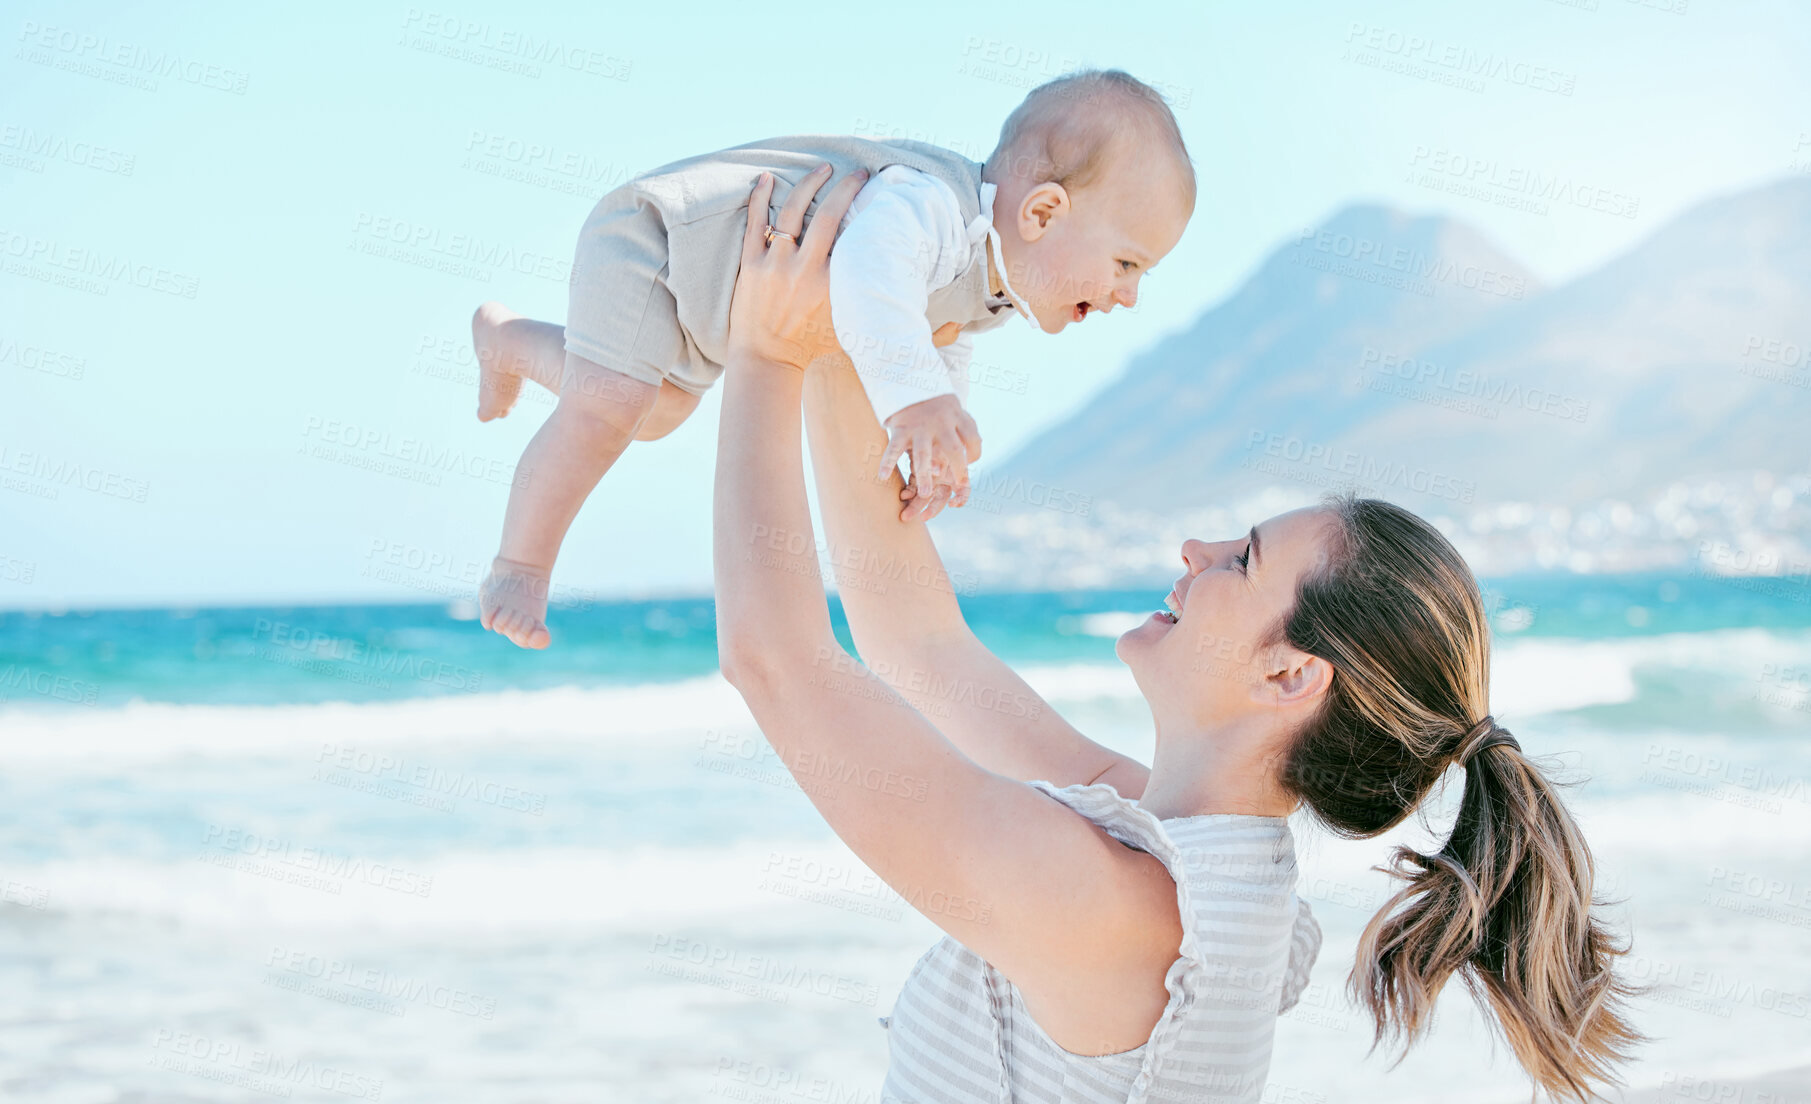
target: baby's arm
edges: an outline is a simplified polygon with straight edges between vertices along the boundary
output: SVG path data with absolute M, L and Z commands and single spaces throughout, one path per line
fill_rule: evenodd
M 911 503 L 900 513 L 900 521 L 930 520 L 946 505 L 960 507 L 969 501 L 970 483 L 967 466 L 980 458 L 982 445 L 978 430 L 962 403 L 966 398 L 966 374 L 974 339 L 961 333 L 953 322 L 933 333 L 934 342 L 940 347 L 953 382 L 958 385 L 954 394 L 934 397 L 901 409 L 884 423 L 890 438 L 877 472 L 879 479 L 890 477 L 899 457 L 909 451 L 912 457 L 913 482 L 903 493 Z M 921 461 L 927 455 L 932 458 L 927 464 Z
M 912 481 L 921 501 L 900 516 L 922 512 L 931 488 L 940 481 L 954 488 L 957 505 L 966 499 L 967 464 L 980 457 L 981 438 L 961 402 L 965 379 L 954 378 L 951 367 L 958 349 L 941 350 L 925 316 L 930 289 L 948 281 L 967 256 L 953 257 L 951 244 L 964 241 L 957 212 L 928 190 L 942 187 L 928 177 L 887 173 L 868 185 L 873 194 L 858 198 L 858 210 L 837 240 L 830 262 L 830 303 L 838 339 L 854 364 L 878 420 L 890 431 L 889 447 L 878 469 L 884 479 L 902 454 L 912 454 Z

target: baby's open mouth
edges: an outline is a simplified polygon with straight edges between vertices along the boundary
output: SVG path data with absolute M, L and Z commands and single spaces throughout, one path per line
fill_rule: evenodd
M 1074 305 L 1072 309 L 1073 315 L 1073 321 L 1079 322 L 1083 320 L 1092 308 L 1091 302 L 1084 301 Z

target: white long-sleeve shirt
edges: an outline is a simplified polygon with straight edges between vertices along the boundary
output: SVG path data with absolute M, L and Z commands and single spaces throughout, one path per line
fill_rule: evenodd
M 829 292 L 832 320 L 840 343 L 851 358 L 881 424 L 902 408 L 948 393 L 966 404 L 973 340 L 967 333 L 943 349 L 936 348 L 926 315 L 929 293 L 952 282 L 971 264 L 986 264 L 989 250 L 1004 283 L 1006 266 L 999 260 L 1000 243 L 990 217 L 996 185 L 982 183 L 980 195 L 981 214 L 965 225 L 957 196 L 944 181 L 903 165 L 885 167 L 866 184 L 852 203 L 830 257 Z M 999 301 L 1030 317 L 1010 285 Z

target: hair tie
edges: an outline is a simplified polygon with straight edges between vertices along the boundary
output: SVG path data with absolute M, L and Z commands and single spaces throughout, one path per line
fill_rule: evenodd
M 1520 752 L 1520 744 L 1511 733 L 1499 727 L 1492 716 L 1487 715 L 1473 726 L 1462 740 L 1453 755 L 1453 761 L 1462 767 L 1468 766 L 1471 759 L 1482 750 L 1498 745 L 1508 745 Z

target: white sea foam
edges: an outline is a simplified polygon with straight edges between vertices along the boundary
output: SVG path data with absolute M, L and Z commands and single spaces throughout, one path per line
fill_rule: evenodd
M 1633 671 L 1644 649 L 1628 646 L 1628 642 L 1594 642 L 1563 640 L 1524 640 L 1497 647 L 1493 657 L 1491 676 L 1491 710 L 1498 715 L 1527 716 L 1632 700 L 1636 693 Z
M 286 754 L 334 741 L 361 746 L 405 746 L 415 743 L 583 742 L 622 754 L 665 754 L 665 746 L 710 730 L 751 730 L 753 721 L 735 690 L 716 675 L 678 681 L 614 687 L 568 687 L 358 703 L 285 704 L 269 706 L 132 703 L 116 708 L 7 709 L 0 712 L 0 765 L 43 763 L 114 765 L 190 755 L 222 757 Z M 1532 716 L 1631 701 L 1637 694 L 1636 673 L 1644 667 L 1704 672 L 1739 686 L 1757 686 L 1763 671 L 1811 669 L 1811 634 L 1756 629 L 1658 635 L 1608 640 L 1517 638 L 1500 642 L 1494 653 L 1492 711 L 1516 724 Z M 1113 662 L 1025 664 L 1019 674 L 1056 707 L 1103 700 L 1137 704 L 1140 694 L 1128 668 Z
M 1056 704 L 1105 698 L 1137 701 L 1140 693 L 1129 669 L 1116 661 L 1105 664 L 1079 663 L 1067 664 L 1027 665 L 1017 671 L 1039 695 Z
M 708 847 L 637 846 L 611 849 L 549 848 L 442 852 L 416 857 L 367 857 L 366 873 L 323 873 L 296 862 L 245 855 L 240 868 L 194 858 L 148 862 L 111 854 L 37 864 L 8 864 L 7 879 L 42 891 L 45 914 L 119 914 L 192 928 L 340 930 L 407 935 L 603 934 L 734 917 L 740 922 L 822 896 L 826 923 L 838 916 L 897 916 L 903 907 L 839 841 L 745 840 Z M 386 888 L 383 875 L 393 870 L 407 873 L 392 888 Z M 232 853 L 206 850 L 207 857 Z
M 1734 686 L 1753 686 L 1767 670 L 1801 669 L 1811 664 L 1811 633 L 1748 629 L 1690 633 L 1676 633 L 1606 640 L 1548 639 L 1515 639 L 1497 644 L 1492 654 L 1492 712 L 1525 716 L 1631 701 L 1636 695 L 1635 673 L 1642 667 L 1692 671 L 1716 676 Z
M 633 747 L 665 737 L 690 736 L 707 729 L 741 727 L 752 722 L 738 694 L 717 675 L 687 680 L 622 687 L 524 690 L 363 703 L 290 704 L 269 706 L 176 704 L 137 702 L 113 709 L 14 710 L 0 715 L 0 763 L 103 760 L 113 765 L 187 755 L 222 756 L 284 754 L 333 742 L 371 746 L 427 742 L 555 741 L 580 741 Z
M 1082 615 L 1075 622 L 1077 628 L 1082 634 L 1099 637 L 1115 638 L 1143 623 L 1150 615 L 1152 611 L 1141 612 L 1127 611 L 1112 611 Z
M 7 882 L 29 888 L 45 914 L 126 914 L 193 928 L 291 928 L 520 935 L 646 930 L 649 925 L 753 917 L 794 901 L 815 901 L 826 915 L 897 920 L 908 911 L 839 840 L 745 838 L 706 846 L 635 844 L 606 848 L 546 846 L 474 851 L 459 843 L 446 850 L 359 849 L 356 867 L 322 865 L 292 851 L 260 855 L 201 845 L 193 855 L 150 861 L 112 853 L 6 866 Z M 1581 796 L 1572 805 L 1599 859 L 1614 858 L 1600 874 L 1611 891 L 1627 890 L 1627 878 L 1645 868 L 1664 873 L 1642 897 L 1651 905 L 1683 907 L 1703 892 L 1712 868 L 1731 867 L 1788 875 L 1811 849 L 1811 804 L 1798 800 L 1739 803 L 1658 791 Z M 1447 828 L 1435 812 L 1429 825 L 1414 817 L 1381 837 L 1353 842 L 1328 836 L 1302 819 L 1292 822 L 1303 867 L 1303 892 L 1319 910 L 1360 923 L 1381 903 L 1388 880 L 1371 869 L 1398 843 L 1423 851 L 1436 849 Z M 1670 881 L 1675 901 L 1655 896 Z
M 1666 634 L 1605 640 L 1562 638 L 1514 638 L 1500 641 L 1493 651 L 1492 709 L 1499 714 L 1526 717 L 1631 701 L 1637 694 L 1635 672 L 1642 667 L 1690 669 L 1728 677 L 1743 684 L 1756 683 L 1764 670 L 1803 670 L 1811 667 L 1811 634 L 1750 629 Z M 1137 694 L 1129 669 L 1116 662 L 1108 663 L 1027 666 L 1019 673 L 1052 702 Z M 1092 635 L 1113 637 L 1149 615 L 1118 611 L 1087 616 L 1081 622 Z
M 601 1084 L 630 1086 L 637 1099 L 696 1099 L 742 1082 L 715 1076 L 720 1057 L 793 1054 L 802 1029 L 819 1055 L 866 1055 L 841 1082 L 871 1091 L 885 1058 L 876 1022 L 935 929 L 884 889 L 822 825 L 785 818 L 809 812 L 800 793 L 700 769 L 700 735 L 714 728 L 759 739 L 735 691 L 714 677 L 626 688 L 569 688 L 376 703 L 255 707 L 151 705 L 0 714 L 0 764 L 47 826 L 0 869 L 11 891 L 0 916 L 53 970 L 16 955 L 0 971 L 30 1046 L 0 1064 L 12 1080 L 57 1079 L 68 1071 L 17 1055 L 79 1053 L 87 1066 L 121 1070 L 145 1063 L 145 1023 L 238 1038 L 252 1021 L 345 1067 L 390 1077 L 397 1053 L 449 1054 L 449 1065 L 408 1072 L 417 1093 L 452 1099 L 486 1077 L 532 1079 L 551 1096 L 579 1096 Z M 1667 1071 L 1723 1069 L 1741 1053 L 1759 1069 L 1790 1064 L 1802 1050 L 1804 1019 L 1771 1010 L 1772 993 L 1811 994 L 1801 887 L 1811 884 L 1807 754 L 1789 726 L 1758 742 L 1751 727 L 1667 730 L 1666 708 L 1568 712 L 1640 700 L 1675 672 L 1743 696 L 1764 666 L 1807 665 L 1811 634 L 1750 630 L 1592 641 L 1514 638 L 1497 649 L 1494 709 L 1515 724 L 1542 713 L 1523 740 L 1577 751 L 1601 771 L 1572 801 L 1597 862 L 1599 894 L 1629 901 L 1611 914 L 1647 976 L 1702 977 L 1736 994 L 1709 1004 L 1679 980 L 1637 1003 L 1638 1025 L 1666 1040 L 1629 1072 L 1635 1084 L 1655 1084 Z M 1441 997 L 1441 1029 L 1397 1070 L 1366 1054 L 1369 1024 L 1341 995 L 1363 927 L 1395 886 L 1374 869 L 1396 841 L 1429 850 L 1445 835 L 1439 816 L 1367 841 L 1340 841 L 1300 823 L 1301 892 L 1327 933 L 1310 1000 L 1278 1024 L 1274 1095 L 1333 1100 L 1440 1100 L 1432 1086 L 1463 1082 L 1502 1100 L 1522 1081 L 1455 984 Z M 323 743 L 392 750 L 458 773 L 497 778 L 509 747 L 529 741 L 566 771 L 569 788 L 550 794 L 545 820 L 467 804 L 451 816 L 303 781 Z M 269 984 L 265 964 L 276 946 L 494 997 L 496 1024 L 419 1006 L 398 1019 Z M 311 864 L 226 865 L 169 848 L 199 814 L 402 869 L 425 895 L 321 871 L 326 886 L 284 880 Z M 648 968 L 663 937 L 850 977 L 876 990 L 874 1005 L 819 1000 L 828 1014 L 814 1017 L 810 993 L 734 993 L 722 973 L 675 976 Z M 1117 663 L 1040 663 L 1020 669 L 1031 685 L 1105 741 L 1146 739 L 1149 723 L 1129 670 Z M 91 830 L 95 811 L 129 807 L 146 836 Z M 593 814 L 646 831 L 619 843 L 588 825 Z M 1751 775 L 1757 766 L 1800 784 L 1782 797 Z M 583 1059 L 560 1083 L 544 1071 Z M 128 1024 L 102 1038 L 92 1024 Z

